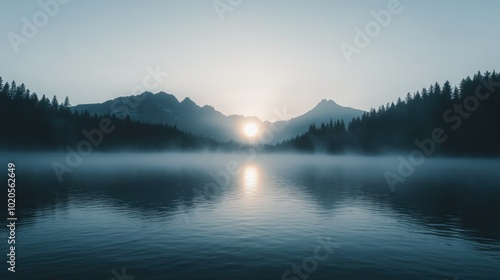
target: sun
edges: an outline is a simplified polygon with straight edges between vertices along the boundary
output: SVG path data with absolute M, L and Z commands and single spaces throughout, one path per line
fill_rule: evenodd
M 254 123 L 250 123 L 244 126 L 244 132 L 247 137 L 253 137 L 258 133 L 258 129 L 257 125 L 253 124 Z

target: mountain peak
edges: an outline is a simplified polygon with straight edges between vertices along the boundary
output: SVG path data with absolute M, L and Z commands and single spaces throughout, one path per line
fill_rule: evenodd
M 330 99 L 322 99 L 321 102 L 320 101 L 318 105 L 339 105 L 336 102 Z
M 330 99 L 323 99 L 312 109 L 313 111 L 322 110 L 320 111 L 334 109 L 340 107 L 342 107 L 341 106 L 337 104 L 337 103 Z
M 241 133 L 241 127 L 250 121 L 263 129 L 271 129 L 274 122 L 262 122 L 258 118 L 235 115 L 226 116 L 209 105 L 198 106 L 190 97 L 186 97 L 179 101 L 174 95 L 160 91 L 156 93 L 146 92 L 139 94 L 145 98 L 139 98 L 140 103 L 135 107 L 131 109 L 131 119 L 143 122 L 176 125 L 179 129 L 221 141 L 237 140 L 242 141 L 248 141 Z M 266 143 L 275 143 L 290 139 L 306 132 L 312 123 L 319 124 L 331 120 L 343 119 L 346 124 L 354 117 L 360 116 L 363 112 L 358 110 L 341 106 L 332 100 L 323 99 L 311 110 L 300 116 L 287 120 L 276 121 L 276 127 L 284 127 L 283 131 L 275 131 L 273 139 L 261 140 Z M 78 105 L 72 108 L 80 111 L 87 110 L 92 114 L 99 114 L 116 113 L 111 100 L 104 103 Z
M 161 91 L 155 94 L 151 94 L 151 95 L 155 101 L 156 102 L 162 103 L 177 104 L 179 103 L 178 99 L 175 96 L 175 95 Z
M 138 96 L 150 96 L 154 95 L 152 92 L 146 91 L 142 93 Z
M 193 100 L 188 97 L 184 98 L 181 102 L 182 103 L 195 103 Z
M 181 105 L 188 106 L 197 106 L 197 105 L 193 100 L 188 97 L 184 98 L 180 103 Z

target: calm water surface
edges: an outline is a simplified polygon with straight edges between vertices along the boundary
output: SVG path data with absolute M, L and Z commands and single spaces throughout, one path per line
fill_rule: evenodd
M 1 232 L 2 265 L 1 279 L 133 279 L 240 279 L 500 279 L 500 160 L 429 159 L 392 192 L 383 176 L 385 171 L 397 172 L 398 160 L 394 158 L 317 156 L 259 155 L 249 162 L 244 155 L 176 154 L 110 154 L 92 155 L 72 172 L 63 175 L 63 182 L 58 181 L 50 165 L 54 159 L 64 163 L 64 155 L 3 155 L 5 172 L 8 159 L 17 164 L 17 258 L 15 274 L 6 272 L 7 230 Z M 7 220 L 3 209 L 0 219 Z M 7 209 L 3 198 L 0 207 Z

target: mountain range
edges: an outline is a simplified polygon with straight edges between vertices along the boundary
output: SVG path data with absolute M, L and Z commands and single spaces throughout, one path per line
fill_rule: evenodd
M 77 105 L 70 108 L 75 111 L 87 111 L 91 114 L 103 115 L 108 114 L 128 114 L 130 119 L 149 123 L 174 125 L 182 130 L 209 137 L 219 141 L 228 141 L 232 140 L 244 142 L 249 140 L 243 133 L 244 126 L 249 123 L 253 123 L 258 127 L 260 132 L 256 138 L 258 143 L 274 144 L 306 132 L 311 124 L 318 124 L 342 119 L 346 125 L 354 118 L 362 115 L 364 111 L 348 107 L 341 106 L 331 100 L 323 100 L 309 111 L 302 115 L 288 120 L 279 120 L 274 122 L 262 121 L 256 117 L 247 117 L 239 115 L 225 115 L 208 105 L 200 106 L 189 98 L 179 101 L 174 95 L 163 92 L 155 93 L 145 92 L 140 95 L 116 98 L 102 103 Z

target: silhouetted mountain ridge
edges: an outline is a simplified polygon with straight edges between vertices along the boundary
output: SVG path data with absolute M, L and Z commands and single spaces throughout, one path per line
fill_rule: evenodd
M 78 153 L 86 154 L 90 150 L 123 150 L 146 151 L 177 150 L 210 150 L 241 151 L 250 147 L 252 143 L 222 142 L 194 134 L 224 133 L 238 135 L 246 123 L 253 122 L 261 126 L 263 136 L 267 129 L 276 131 L 269 141 L 277 141 L 289 133 L 293 137 L 276 145 L 263 146 L 266 151 L 300 151 L 330 153 L 357 152 L 362 153 L 408 152 L 410 162 L 420 161 L 422 157 L 435 155 L 488 156 L 500 156 L 500 115 L 497 110 L 500 106 L 500 74 L 493 71 L 464 78 L 457 87 L 453 88 L 448 81 L 441 85 L 436 83 L 413 94 L 408 93 L 406 97 L 379 107 L 354 118 L 351 122 L 343 113 L 351 113 L 355 109 L 343 107 L 330 100 L 323 100 L 312 109 L 299 117 L 273 123 L 261 122 L 257 117 L 245 117 L 237 115 L 226 116 L 210 106 L 201 107 L 187 97 L 180 102 L 175 96 L 164 92 L 154 94 L 149 91 L 137 96 L 121 97 L 98 104 L 80 105 L 71 110 L 68 97 L 60 104 L 55 95 L 51 100 L 44 96 L 39 99 L 36 93 L 30 92 L 23 84 L 5 83 L 0 76 L 0 131 L 9 132 L 0 135 L 0 150 L 58 150 L 70 152 L 70 149 L 76 149 Z M 192 133 L 181 131 L 177 124 L 185 126 L 193 125 L 197 132 Z M 164 123 L 165 119 L 174 124 Z
M 378 110 L 372 109 L 349 123 L 339 122 L 327 122 L 310 126 L 306 133 L 283 142 L 270 150 L 283 150 L 338 153 L 346 152 L 379 153 L 399 151 L 414 151 L 412 161 L 420 155 L 430 156 L 434 154 L 496 156 L 500 155 L 500 116 L 498 112 L 500 105 L 499 87 L 500 83 L 500 73 L 492 72 L 479 73 L 472 77 L 468 77 L 462 80 L 458 87 L 453 87 L 448 80 L 443 84 L 436 83 L 413 94 L 408 93 L 404 100 L 400 98 L 395 102 L 380 106 Z M 325 106 L 328 101 L 322 101 L 317 107 Z
M 249 141 L 241 132 L 246 123 L 255 123 L 263 131 L 272 131 L 272 139 L 260 139 L 260 142 L 277 143 L 306 132 L 310 124 L 340 119 L 347 123 L 354 118 L 360 116 L 363 111 L 338 105 L 332 100 L 323 100 L 311 110 L 300 116 L 287 120 L 281 120 L 274 123 L 261 121 L 258 117 L 247 117 L 239 115 L 231 115 L 227 116 L 218 111 L 213 107 L 208 105 L 200 106 L 187 96 L 180 102 L 174 95 L 163 92 L 155 93 L 145 92 L 138 96 L 120 97 L 99 104 L 84 104 L 71 107 L 75 111 L 87 111 L 91 114 L 128 114 L 132 120 L 158 124 L 167 124 L 175 126 L 182 130 L 213 138 L 220 141 Z M 278 131 L 270 129 L 277 126 L 284 128 Z
M 0 76 L 0 130 L 10 132 L 0 135 L 0 150 L 55 150 L 69 152 L 74 156 L 86 156 L 94 150 L 164 151 L 169 150 L 191 151 L 208 150 L 233 150 L 244 147 L 236 143 L 221 143 L 209 138 L 182 131 L 175 127 L 165 124 L 149 124 L 139 121 L 131 120 L 130 115 L 120 116 L 104 113 L 111 107 L 120 110 L 116 106 L 131 99 L 117 98 L 115 104 L 111 101 L 100 104 L 93 104 L 94 111 L 101 114 L 92 116 L 88 111 L 71 111 L 68 97 L 63 103 L 59 103 L 54 95 L 52 102 L 44 95 L 39 99 L 36 93 L 31 93 L 22 83 L 20 87 L 14 82 L 4 84 Z M 153 113 L 162 114 L 165 104 L 176 110 L 182 110 L 174 96 L 163 93 L 156 95 L 149 93 L 145 93 L 139 97 L 144 99 L 140 106 L 138 105 L 133 113 L 139 116 L 146 111 L 148 116 Z M 157 98 L 163 100 L 154 106 Z M 62 170 L 59 165 L 58 170 Z

